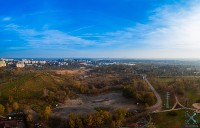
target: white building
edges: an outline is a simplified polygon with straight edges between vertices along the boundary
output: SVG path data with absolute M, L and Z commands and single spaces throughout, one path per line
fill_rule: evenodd
M 46 61 L 39 61 L 40 64 L 46 64 Z
M 3 60 L 1 60 L 0 63 L 0 67 L 6 67 L 6 62 Z
M 22 62 L 26 64 L 30 63 L 29 62 L 28 60 L 23 60 Z
M 25 66 L 24 62 L 20 61 L 16 63 L 16 67 L 19 68 L 24 68 Z

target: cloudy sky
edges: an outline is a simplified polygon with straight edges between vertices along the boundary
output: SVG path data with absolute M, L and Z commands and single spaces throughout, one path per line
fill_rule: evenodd
M 94 57 L 101 58 L 105 57 L 116 58 L 165 58 L 200 58 L 200 0 L 0 0 L 0 57 L 8 58 L 9 57 L 15 58 L 28 57 L 54 57 Z

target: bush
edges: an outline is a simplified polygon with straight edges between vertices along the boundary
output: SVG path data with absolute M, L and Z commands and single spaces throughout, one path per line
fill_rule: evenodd
M 167 115 L 172 116 L 177 116 L 177 113 L 173 111 L 171 111 L 167 113 Z

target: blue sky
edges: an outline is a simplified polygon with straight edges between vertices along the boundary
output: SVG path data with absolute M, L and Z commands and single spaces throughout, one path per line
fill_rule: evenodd
M 92 57 L 131 58 L 199 58 L 200 54 L 200 41 L 199 37 L 200 29 L 200 0 L 194 0 L 189 1 L 181 0 L 5 0 L 7 1 L 0 0 L 0 57 L 15 57 L 19 58 L 24 57 Z

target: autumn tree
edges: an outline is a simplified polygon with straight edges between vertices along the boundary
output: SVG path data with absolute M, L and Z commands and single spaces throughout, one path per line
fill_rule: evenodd
M 71 128 L 75 128 L 76 123 L 75 125 L 75 119 L 76 117 L 74 113 L 70 113 L 69 118 L 69 127 Z
M 113 118 L 115 122 L 115 127 L 121 127 L 122 123 L 124 120 L 127 113 L 127 110 L 123 109 L 120 108 L 120 109 L 115 110 L 114 113 Z
M 33 120 L 33 116 L 29 113 L 27 116 L 27 121 L 32 122 Z
M 46 106 L 44 112 L 45 121 L 46 120 L 50 119 L 49 118 L 50 112 L 51 114 L 51 110 L 50 106 Z
M 15 111 L 19 109 L 19 104 L 16 102 L 13 103 L 13 108 Z
M 81 116 L 77 114 L 71 113 L 70 112 L 68 123 L 70 128 L 84 128 L 83 122 Z
M 9 107 L 9 105 L 6 109 L 7 113 L 11 113 L 12 111 L 12 107 Z
M 13 103 L 14 100 L 12 96 L 9 96 L 8 99 L 9 103 Z
M 93 114 L 88 114 L 88 115 L 84 117 L 84 124 L 89 127 L 92 127 L 93 123 Z
M 1 103 L 0 106 L 0 114 L 4 114 L 5 108 Z

